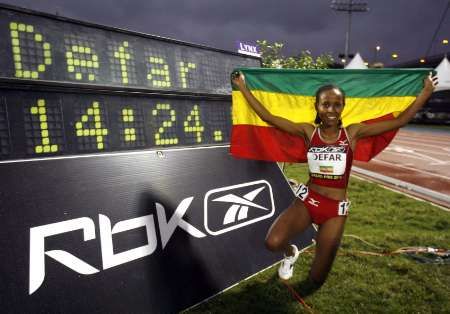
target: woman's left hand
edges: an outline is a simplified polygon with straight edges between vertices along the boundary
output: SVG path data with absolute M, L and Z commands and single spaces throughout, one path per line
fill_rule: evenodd
M 424 85 L 423 90 L 431 95 L 435 89 L 438 83 L 438 79 L 436 75 L 432 76 L 432 75 L 431 71 L 430 74 L 424 80 Z

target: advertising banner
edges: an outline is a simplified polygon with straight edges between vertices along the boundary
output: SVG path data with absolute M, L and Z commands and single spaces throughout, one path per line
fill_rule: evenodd
M 235 159 L 228 155 L 228 147 L 204 148 L 103 154 L 1 163 L 0 200 L 0 249 L 2 276 L 0 288 L 2 311 L 19 313 L 32 312 L 64 312 L 145 313 L 175 312 L 193 305 L 213 295 L 276 262 L 281 257 L 265 249 L 264 240 L 267 230 L 276 217 L 293 199 L 293 193 L 276 164 Z M 311 229 L 296 241 L 303 247 L 309 243 L 313 233 Z

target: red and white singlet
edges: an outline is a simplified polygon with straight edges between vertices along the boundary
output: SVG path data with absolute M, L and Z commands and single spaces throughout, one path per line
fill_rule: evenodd
M 316 184 L 322 186 L 337 188 L 346 188 L 348 183 L 349 176 L 353 159 L 353 152 L 351 148 L 348 136 L 345 128 L 340 128 L 337 140 L 333 143 L 327 143 L 320 137 L 320 129 L 316 128 L 313 133 L 309 146 L 307 155 L 310 177 L 310 183 Z

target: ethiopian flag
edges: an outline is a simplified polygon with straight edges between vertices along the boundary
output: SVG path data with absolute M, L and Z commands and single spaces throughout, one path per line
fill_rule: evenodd
M 247 86 L 255 96 L 272 114 L 286 118 L 294 122 L 314 124 L 316 113 L 314 105 L 316 91 L 323 85 L 334 84 L 343 89 L 346 95 L 345 106 L 342 115 L 343 127 L 356 123 L 370 123 L 393 118 L 403 111 L 413 102 L 423 86 L 423 80 L 429 73 L 431 69 L 411 69 L 321 70 L 304 70 L 253 68 L 242 68 L 237 70 L 244 73 Z M 231 138 L 231 153 L 236 157 L 261 160 L 291 162 L 305 162 L 307 147 L 303 138 L 282 131 L 266 123 L 259 118 L 248 104 L 241 93 L 233 86 L 232 99 L 233 104 L 232 113 L 233 124 Z M 362 161 L 368 161 L 380 152 L 391 142 L 397 131 L 393 130 L 377 136 L 364 138 L 358 141 L 354 154 L 354 159 Z

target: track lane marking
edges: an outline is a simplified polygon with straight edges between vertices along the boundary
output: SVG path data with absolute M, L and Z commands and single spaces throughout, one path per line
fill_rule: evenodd
M 423 160 L 423 159 L 431 161 L 436 164 L 439 165 L 444 165 L 447 163 L 446 162 L 429 156 L 429 155 L 422 154 L 410 149 L 403 148 L 402 146 L 397 145 L 393 145 L 393 147 L 390 146 L 386 148 L 386 152 L 390 152 L 402 154 L 402 157 L 406 157 L 401 153 L 406 153 L 409 155 L 405 155 L 412 158 L 417 158 Z
M 403 166 L 396 164 L 392 164 L 391 162 L 387 162 L 379 159 L 377 158 L 375 158 L 371 160 L 380 163 L 387 164 L 393 167 L 397 167 L 402 168 L 409 170 L 411 170 L 417 172 L 422 173 L 433 176 L 439 177 L 450 181 L 450 177 L 445 176 L 428 172 L 421 170 L 404 166 Z
M 397 157 L 398 157 L 399 154 L 401 156 L 403 160 L 409 158 L 417 160 L 418 159 L 422 161 L 423 161 L 424 158 L 416 155 L 405 155 L 404 153 L 392 151 L 387 151 L 387 150 L 385 151 L 376 158 L 378 158 L 385 159 L 382 157 L 388 157 L 384 155 L 387 154 L 395 155 Z M 429 165 L 445 165 L 450 164 L 450 160 L 449 161 L 445 161 L 431 162 L 427 164 Z M 397 158 L 395 160 L 391 160 L 391 158 L 385 158 L 390 160 L 385 160 L 388 161 L 395 162 L 399 162 Z
M 449 134 L 441 135 L 419 135 L 412 133 L 398 133 L 397 135 L 400 137 L 413 138 L 424 139 L 439 140 L 446 139 L 450 138 L 450 132 Z
M 407 141 L 416 143 L 420 142 L 421 143 L 430 143 L 436 145 L 442 145 L 450 142 L 450 138 L 436 139 L 428 139 L 420 138 L 402 137 L 395 137 L 393 141 L 401 140 L 402 141 Z
M 442 147 L 443 146 L 450 147 L 447 143 L 450 143 L 450 138 L 442 141 L 423 140 L 417 139 L 413 139 L 397 138 L 393 138 L 395 139 L 391 142 L 396 142 L 398 141 L 410 143 L 419 144 L 424 144 L 434 146 L 438 146 Z
M 437 145 L 422 143 L 413 142 L 400 140 L 393 140 L 390 145 L 395 144 L 399 142 L 401 142 L 406 143 L 401 145 L 405 145 L 420 146 L 420 147 L 427 146 L 431 147 L 435 149 L 442 149 L 448 151 L 450 151 L 450 146 L 448 147 L 442 147 L 442 145 Z M 450 142 L 450 139 L 449 140 Z

